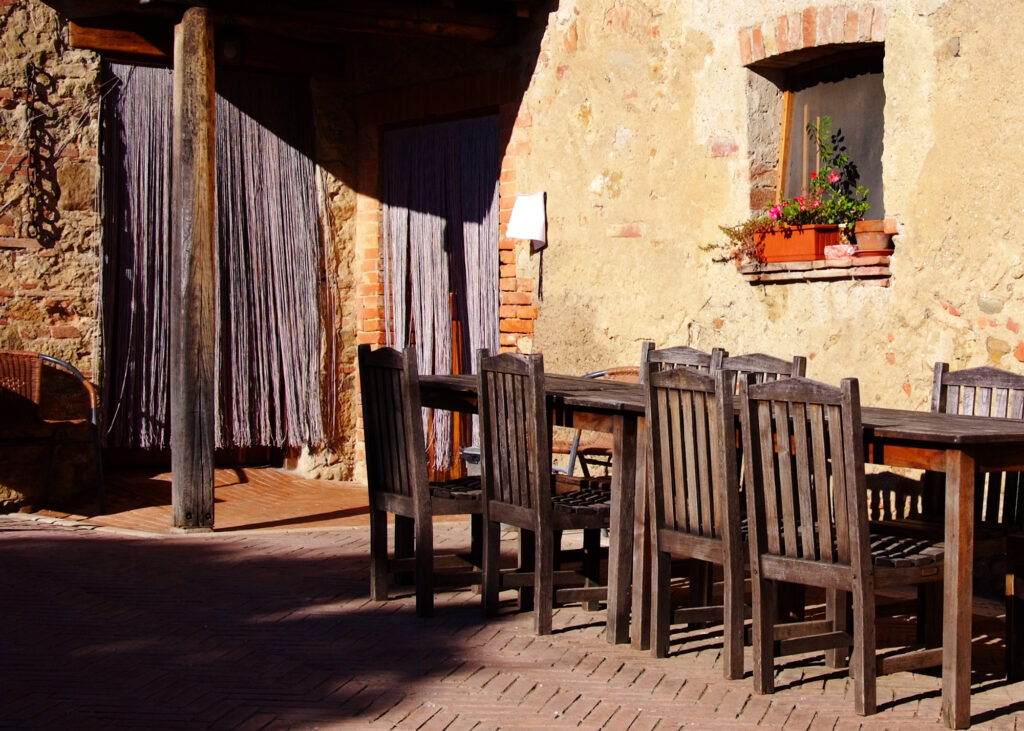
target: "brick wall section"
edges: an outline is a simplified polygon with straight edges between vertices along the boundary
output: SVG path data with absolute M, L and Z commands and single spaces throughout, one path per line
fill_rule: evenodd
M 742 29 L 739 34 L 739 44 L 742 63 L 748 65 L 761 61 L 768 57 L 802 49 L 831 44 L 862 42 L 881 42 L 885 40 L 886 20 L 885 10 L 880 6 L 869 4 L 857 4 L 816 8 L 812 7 L 775 18 L 767 19 L 760 24 Z
M 534 300 L 534 280 L 517 270 L 519 255 L 529 245 L 500 235 L 499 244 L 500 268 L 499 277 L 500 303 L 499 314 L 500 352 L 517 352 L 531 349 L 525 344 L 532 341 L 537 311 Z M 509 139 L 502 162 L 499 187 L 500 231 L 504 232 L 510 217 L 516 195 L 520 192 L 517 185 L 516 172 L 518 161 L 527 157 L 531 149 L 526 137 L 533 120 L 527 110 L 521 110 L 518 104 L 510 103 L 501 106 L 500 119 L 502 139 Z

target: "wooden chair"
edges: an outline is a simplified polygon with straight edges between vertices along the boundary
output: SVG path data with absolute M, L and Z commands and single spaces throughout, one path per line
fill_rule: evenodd
M 471 477 L 445 482 L 430 482 L 418 383 L 417 361 L 414 348 L 410 347 L 401 352 L 390 348 L 371 350 L 369 345 L 359 345 L 358 357 L 367 462 L 370 524 L 371 597 L 379 601 L 388 599 L 389 574 L 415 572 L 416 610 L 420 616 L 432 616 L 434 600 L 435 569 L 459 569 L 443 577 L 446 585 L 465 585 L 480 582 L 479 572 L 466 570 L 479 563 L 480 516 L 482 507 L 480 478 Z M 473 556 L 470 561 L 435 560 L 433 545 L 433 515 L 470 515 L 475 522 Z M 395 541 L 394 558 L 389 560 L 387 540 L 387 516 L 395 514 Z M 408 544 L 410 533 L 415 535 L 414 546 Z
M 791 360 L 787 360 L 773 356 L 760 353 L 755 353 L 733 356 L 729 356 L 726 352 L 719 363 L 720 368 L 727 370 L 735 371 L 737 375 L 737 390 L 739 382 L 749 374 L 754 374 L 756 384 L 791 377 L 804 377 L 806 373 L 807 358 L 803 356 L 794 356 Z
M 669 368 L 684 366 L 703 372 L 708 372 L 720 369 L 722 360 L 727 355 L 726 351 L 720 348 L 714 348 L 710 354 L 688 346 L 673 346 L 661 349 L 657 349 L 652 341 L 643 341 L 641 351 L 641 373 L 645 372 L 645 365 L 651 364 L 650 372 L 655 372 Z
M 743 676 L 744 586 L 744 547 L 742 539 L 733 400 L 735 373 L 720 370 L 707 375 L 685 367 L 653 372 L 649 361 L 645 375 L 650 458 L 653 478 L 648 486 L 649 500 L 653 508 L 653 539 L 655 554 L 652 582 L 652 652 L 657 658 L 667 655 L 670 623 L 723 621 L 724 677 L 734 679 Z M 671 562 L 673 558 L 696 559 L 723 567 L 723 605 L 687 607 L 673 611 L 670 594 Z
M 482 350 L 479 359 L 479 398 L 483 492 L 483 608 L 485 616 L 496 614 L 499 590 L 533 585 L 534 629 L 539 636 L 551 633 L 553 601 L 596 601 L 607 597 L 607 586 L 599 586 L 600 529 L 608 527 L 610 514 L 610 491 L 596 487 L 555 494 L 551 466 L 549 426 L 545 395 L 543 360 L 541 355 L 523 356 L 509 353 L 490 357 Z M 557 533 L 575 529 L 584 529 L 584 572 L 554 571 Z M 517 573 L 501 572 L 499 564 L 500 528 L 501 522 L 521 529 L 521 567 Z M 555 590 L 555 584 L 575 586 Z M 527 571 L 527 563 L 533 563 L 533 572 Z
M 745 460 L 753 608 L 754 691 L 767 694 L 774 690 L 774 657 L 829 648 L 843 648 L 843 655 L 830 651 L 829 665 L 837 665 L 848 647 L 853 646 L 850 674 L 854 685 L 855 710 L 863 715 L 876 712 L 875 674 L 941 664 L 941 649 L 876 659 L 875 591 L 884 587 L 942 581 L 942 546 L 911 538 L 881 538 L 873 541 L 868 532 L 859 390 L 856 379 L 844 379 L 839 389 L 804 378 L 791 378 L 756 385 L 750 375 L 740 386 L 742 435 Z M 788 582 L 826 590 L 826 619 L 776 625 L 775 583 Z M 852 594 L 853 637 L 846 625 L 847 592 Z
M 74 366 L 63 360 L 41 353 L 20 351 L 0 351 L 0 445 L 13 446 L 50 445 L 50 455 L 46 480 L 47 492 L 51 483 L 58 445 L 69 443 L 88 443 L 92 445 L 97 479 L 98 512 L 105 512 L 102 454 L 99 427 L 99 402 L 96 389 Z M 85 392 L 87 406 L 83 400 L 82 406 L 89 413 L 59 419 L 47 418 L 40 412 L 43 396 L 43 364 L 64 372 L 74 378 Z M 75 437 L 73 431 L 88 429 L 88 437 Z

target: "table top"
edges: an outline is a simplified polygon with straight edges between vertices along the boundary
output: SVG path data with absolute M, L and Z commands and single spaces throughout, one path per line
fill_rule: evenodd
M 937 445 L 1019 445 L 1024 449 L 1024 421 L 987 417 L 967 416 L 879 407 L 862 406 L 862 423 L 868 437 L 921 442 Z M 557 405 L 572 406 L 592 411 L 623 412 L 641 415 L 645 412 L 645 396 L 643 388 L 638 384 L 551 373 L 545 375 L 545 388 Z M 471 375 L 424 375 L 419 378 L 425 406 L 437 406 L 445 393 L 473 399 L 476 395 L 477 379 Z

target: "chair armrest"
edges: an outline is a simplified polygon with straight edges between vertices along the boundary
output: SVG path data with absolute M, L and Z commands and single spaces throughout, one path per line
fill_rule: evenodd
M 74 366 L 68 362 L 55 357 L 43 354 L 39 354 L 39 358 L 45 362 L 60 368 L 75 376 L 88 393 L 90 405 L 90 419 L 93 426 L 98 427 L 98 410 L 99 404 L 98 393 L 94 385 Z

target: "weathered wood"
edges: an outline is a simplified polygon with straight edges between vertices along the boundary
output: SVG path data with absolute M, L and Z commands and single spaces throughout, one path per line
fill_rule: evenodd
M 172 60 L 174 39 L 170 27 L 153 28 L 151 33 L 125 27 L 99 27 L 71 21 L 68 25 L 70 47 L 91 50 L 121 58 L 144 59 L 166 61 Z
M 657 658 L 667 655 L 670 620 L 705 621 L 712 618 L 723 622 L 724 652 L 723 674 L 729 679 L 743 676 L 743 556 L 740 532 L 739 489 L 735 439 L 725 437 L 734 433 L 735 416 L 733 412 L 734 374 L 718 370 L 712 376 L 682 365 L 660 371 L 656 362 L 649 359 L 643 364 L 649 429 L 648 453 L 654 478 L 648 488 L 648 499 L 653 508 L 653 547 L 658 568 L 652 587 L 652 605 L 657 608 L 652 624 L 652 652 Z M 709 561 L 722 565 L 725 583 L 722 606 L 712 607 L 698 589 L 699 582 L 691 581 L 691 607 L 682 615 L 671 610 L 669 565 L 673 558 Z
M 949 452 L 947 456 L 946 478 L 945 527 L 946 549 L 943 634 L 943 688 L 942 717 L 950 728 L 967 728 L 970 723 L 971 627 L 973 584 L 974 477 L 975 467 L 972 459 L 962 452 Z
M 875 577 L 898 577 L 908 583 L 935 580 L 935 572 L 921 567 L 941 565 L 941 551 L 923 541 L 877 541 L 877 561 L 869 542 L 864 471 L 864 436 L 857 380 L 845 378 L 838 388 L 796 377 L 757 385 L 750 376 L 740 386 L 741 416 L 744 451 L 751 457 L 745 469 L 753 584 L 755 689 L 772 692 L 774 656 L 848 646 L 850 635 L 854 638 L 850 667 L 855 709 L 862 716 L 876 712 Z M 775 598 L 779 581 L 826 588 L 826 625 L 803 623 L 790 632 L 776 630 Z M 846 631 L 845 595 L 852 595 L 853 619 L 852 633 Z M 970 641 L 969 628 L 956 627 L 948 642 Z M 831 650 L 826 658 L 830 666 L 837 666 L 846 654 Z M 825 630 L 813 636 L 794 638 L 809 629 Z M 788 639 L 773 644 L 780 634 Z
M 629 642 L 629 630 L 630 618 L 629 605 L 633 548 L 632 533 L 634 521 L 634 503 L 636 470 L 630 468 L 637 463 L 637 415 L 633 413 L 616 414 L 614 424 L 613 441 L 616 464 L 623 467 L 613 471 L 611 488 L 612 498 L 609 520 L 609 531 L 611 538 L 609 546 L 608 575 L 609 598 L 607 615 L 606 638 L 610 643 L 617 644 Z
M 469 478 L 430 485 L 415 349 L 411 347 L 402 352 L 387 347 L 372 351 L 368 345 L 360 345 L 357 351 L 365 437 L 371 532 L 371 597 L 376 600 L 387 599 L 388 576 L 393 575 L 399 583 L 414 566 L 417 614 L 428 617 L 433 612 L 435 579 L 440 582 L 443 577 L 434 573 L 448 567 L 449 562 L 434 556 L 432 523 L 434 514 L 479 516 L 481 510 L 480 481 Z M 394 515 L 394 559 L 388 559 L 386 520 L 389 513 Z M 476 540 L 471 550 L 473 556 L 479 556 L 481 549 Z M 463 584 L 468 578 L 460 575 L 455 579 Z
M 862 407 L 861 414 L 865 445 L 870 448 L 872 461 L 897 466 L 926 464 L 939 471 L 946 469 L 947 455 L 966 454 L 977 468 L 1024 470 L 1024 423 L 1015 420 L 993 419 L 897 409 Z M 579 377 L 550 374 L 544 379 L 549 400 L 556 407 L 554 414 L 571 419 L 574 409 L 596 414 L 643 413 L 645 406 L 644 390 L 640 385 L 617 384 L 609 391 L 594 389 L 593 382 Z M 475 402 L 476 384 L 470 376 L 423 376 L 420 382 L 424 384 L 425 404 L 433 406 L 457 401 L 472 409 Z M 763 598 L 757 577 L 759 568 L 756 562 L 751 567 L 755 604 L 769 617 L 775 616 L 773 591 Z M 772 688 L 773 674 L 766 661 L 760 672 L 755 665 L 755 688 Z M 772 657 L 773 645 L 771 638 L 759 637 L 755 621 L 754 643 L 766 658 Z M 756 444 L 747 429 L 742 431 L 744 454 L 759 460 L 759 450 L 752 454 Z M 945 546 L 958 548 L 965 537 L 946 526 Z M 840 630 L 840 619 L 846 615 L 837 602 L 830 600 L 829 611 L 836 619 L 836 631 Z M 741 399 L 741 419 L 757 422 L 756 408 L 751 417 Z M 959 663 L 958 670 L 969 678 L 969 664 Z M 761 528 L 754 522 L 749 525 L 752 538 Z M 943 654 L 955 652 L 954 645 L 944 644 Z M 973 473 L 968 487 L 962 488 L 973 495 Z M 965 642 L 970 643 L 969 631 L 964 631 Z M 1017 588 L 1014 595 L 1020 596 L 1024 591 Z M 656 564 L 651 571 L 656 575 L 658 568 Z M 966 703 L 969 716 L 969 698 Z
M 212 530 L 214 523 L 214 452 L 216 301 L 217 260 L 215 230 L 214 116 L 215 112 L 213 32 L 208 10 L 203 8 L 189 8 L 175 30 L 173 93 L 172 194 L 173 199 L 171 289 L 171 365 L 172 513 L 174 527 L 187 530 Z
M 481 450 L 483 497 L 482 511 L 487 539 L 484 556 L 484 615 L 491 615 L 497 608 L 497 593 L 509 581 L 503 581 L 492 541 L 496 542 L 499 523 L 505 523 L 521 528 L 520 572 L 513 579 L 523 588 L 527 573 L 534 590 L 532 602 L 521 593 L 521 605 L 526 608 L 532 605 L 535 633 L 542 635 L 552 632 L 552 609 L 555 598 L 554 563 L 558 548 L 554 537 L 561 531 L 574 528 L 595 529 L 609 526 L 609 493 L 598 490 L 553 494 L 547 405 L 542 357 L 505 354 L 492 357 L 480 350 L 478 384 L 481 425 Z M 562 595 L 590 602 L 607 595 L 607 588 L 594 586 L 596 557 L 587 556 L 579 582 L 589 584 L 585 589 Z M 585 534 L 584 548 L 587 553 L 598 551 L 600 542 Z M 623 542 L 613 525 L 610 551 L 616 550 Z

